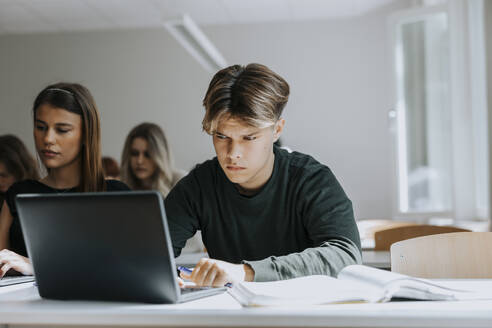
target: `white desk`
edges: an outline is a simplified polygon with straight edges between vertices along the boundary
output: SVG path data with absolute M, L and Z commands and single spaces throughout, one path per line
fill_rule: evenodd
M 488 327 L 492 327 L 492 301 L 456 302 L 397 302 L 381 304 L 348 304 L 287 308 L 241 308 L 228 294 L 224 294 L 178 305 L 156 305 L 92 302 L 54 301 L 40 299 L 35 286 L 27 285 L 4 287 L 0 289 L 0 327 L 47 327 L 58 326 L 83 327 L 135 327 L 140 326 L 159 327 Z M 492 288 L 492 280 L 465 281 L 453 284 L 457 287 L 478 289 Z

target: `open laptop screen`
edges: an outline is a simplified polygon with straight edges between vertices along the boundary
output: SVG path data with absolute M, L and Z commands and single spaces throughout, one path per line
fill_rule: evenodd
M 147 191 L 143 192 L 113 192 L 31 195 L 25 194 L 18 196 L 16 200 L 23 233 L 41 296 L 47 298 L 128 301 L 159 303 L 175 303 L 180 301 L 180 291 L 176 279 L 176 268 L 162 198 L 158 192 Z

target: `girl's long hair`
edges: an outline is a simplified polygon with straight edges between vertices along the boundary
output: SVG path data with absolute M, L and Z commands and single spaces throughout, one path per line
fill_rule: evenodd
M 80 115 L 82 119 L 82 136 L 81 159 L 81 168 L 79 185 L 75 189 L 81 192 L 96 191 L 102 191 L 106 189 L 101 157 L 101 142 L 100 119 L 98 110 L 94 100 L 89 90 L 80 84 L 60 82 L 49 86 L 42 90 L 36 98 L 33 107 L 33 111 L 34 121 L 36 118 L 36 111 L 41 105 L 46 104 L 56 108 L 61 108 L 73 113 Z

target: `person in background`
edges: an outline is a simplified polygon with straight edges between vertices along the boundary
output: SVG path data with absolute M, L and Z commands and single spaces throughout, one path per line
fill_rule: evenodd
M 103 169 L 105 176 L 106 179 L 120 180 L 120 169 L 118 163 L 114 158 L 106 156 L 104 156 L 103 158 L 102 156 L 102 161 Z
M 131 130 L 126 138 L 122 154 L 121 165 L 121 179 L 133 190 L 157 190 L 165 198 L 178 181 L 185 175 L 185 172 L 177 169 L 174 166 L 172 154 L 165 135 L 162 129 L 157 125 L 153 123 L 141 123 Z M 203 244 L 199 233 L 188 241 L 184 250 L 185 253 L 203 251 Z
M 212 78 L 203 101 L 205 115 L 202 124 L 204 131 L 211 135 L 216 157 L 197 166 L 173 188 L 165 201 L 165 205 L 175 256 L 178 256 L 187 239 L 200 229 L 210 258 L 202 258 L 190 274 L 182 270 L 180 276 L 202 286 L 223 286 L 227 283 L 241 281 L 272 281 L 319 274 L 334 276 L 345 266 L 362 262 L 360 240 L 353 213 L 352 204 L 330 169 L 310 156 L 297 152 L 288 152 L 273 145 L 281 136 L 285 123 L 282 113 L 289 96 L 289 84 L 280 76 L 262 64 L 250 64 L 246 66 L 235 65 L 222 69 Z
M 19 181 L 26 179 L 38 179 L 39 177 L 36 162 L 29 152 L 27 148 L 19 138 L 13 135 L 0 135 L 0 209 L 2 207 L 6 192 L 13 183 Z
M 42 90 L 35 99 L 33 107 L 34 129 L 34 140 L 37 153 L 47 172 L 46 176 L 41 179 L 29 179 L 14 183 L 8 190 L 0 215 L 0 278 L 11 269 L 26 275 L 33 274 L 32 266 L 27 256 L 26 247 L 16 208 L 15 199 L 17 195 L 25 193 L 58 193 L 111 191 L 130 190 L 124 183 L 114 180 L 105 180 L 101 160 L 101 135 L 99 114 L 93 98 L 88 89 L 79 84 L 69 83 L 58 83 L 49 86 Z

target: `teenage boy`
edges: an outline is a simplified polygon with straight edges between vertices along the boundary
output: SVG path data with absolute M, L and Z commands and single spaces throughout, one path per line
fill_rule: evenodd
M 201 259 L 191 274 L 181 273 L 181 277 L 194 281 L 197 285 L 220 286 L 233 281 L 272 281 L 316 274 L 336 275 L 344 267 L 351 264 L 361 263 L 360 241 L 351 203 L 329 168 L 307 155 L 296 152 L 290 153 L 273 145 L 282 133 L 285 122 L 281 115 L 289 97 L 289 85 L 284 79 L 265 66 L 258 64 L 243 66 L 235 65 L 221 70 L 212 79 L 203 102 L 206 112 L 203 121 L 203 129 L 212 136 L 216 157 L 199 165 L 178 183 L 166 198 L 165 203 L 175 256 L 179 255 L 187 240 L 199 229 L 211 259 Z

